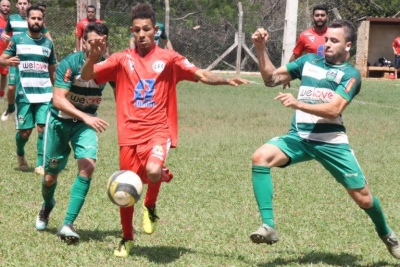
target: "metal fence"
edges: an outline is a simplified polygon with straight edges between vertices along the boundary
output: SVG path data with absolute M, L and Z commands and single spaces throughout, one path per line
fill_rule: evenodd
M 170 17 L 169 37 L 176 51 L 184 55 L 197 66 L 201 68 L 206 68 L 235 43 L 235 34 L 238 30 L 238 17 L 230 20 L 224 18 L 207 16 L 201 13 L 196 13 L 187 18 L 178 18 Z M 283 3 L 280 7 L 274 7 L 274 10 L 268 13 L 268 10 L 263 13 L 259 12 L 249 12 L 243 6 L 243 32 L 246 46 L 253 51 L 251 35 L 260 26 L 267 28 L 271 37 L 268 45 L 268 49 L 272 62 L 277 66 L 281 64 L 281 56 L 284 26 L 285 7 Z M 59 60 L 75 50 L 74 34 L 77 17 L 77 8 L 66 8 L 48 7 L 45 19 L 47 27 L 53 37 Z M 101 18 L 110 29 L 109 37 L 111 52 L 122 50 L 129 46 L 129 26 L 131 26 L 130 12 L 107 11 L 101 10 Z M 233 49 L 214 69 L 222 70 L 234 70 L 236 62 L 236 49 Z M 241 71 L 259 71 L 256 63 L 243 49 Z M 298 33 L 311 26 L 311 18 L 299 10 L 297 31 Z M 164 23 L 165 15 L 162 10 L 157 12 L 157 21 Z

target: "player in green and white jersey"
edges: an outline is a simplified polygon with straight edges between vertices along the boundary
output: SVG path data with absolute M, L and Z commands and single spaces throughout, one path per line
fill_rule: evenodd
M 273 187 L 270 168 L 279 167 L 283 168 L 293 164 L 313 160 L 319 161 L 328 172 L 345 188 L 347 192 L 356 203 L 371 219 L 379 236 L 391 254 L 395 258 L 400 259 L 400 246 L 398 238 L 388 225 L 379 201 L 370 191 L 364 175 L 349 145 L 348 138 L 341 114 L 359 92 L 361 87 L 361 75 L 352 65 L 346 62 L 350 56 L 349 52 L 354 43 L 356 30 L 353 24 L 346 20 L 336 20 L 329 25 L 325 37 L 325 59 L 314 54 L 308 54 L 279 68 L 275 68 L 271 62 L 265 48 L 269 35 L 265 29 L 260 28 L 253 34 L 252 39 L 257 53 L 261 75 L 266 86 L 271 87 L 287 83 L 294 79 L 300 79 L 301 83 L 298 94 L 297 99 L 290 93 L 279 93 L 275 100 L 279 100 L 285 106 L 295 110 L 290 129 L 287 134 L 273 138 L 256 150 L 252 157 L 252 179 L 254 192 L 262 220 L 262 226 L 250 235 L 250 239 L 255 243 L 263 243 L 272 244 L 278 242 L 279 238 L 275 227 L 273 207 Z
M 56 65 L 56 60 L 54 54 L 54 49 L 52 41 L 48 39 L 41 34 L 43 23 L 43 13 L 40 8 L 31 6 L 27 10 L 28 32 L 13 36 L 10 41 L 7 48 L 0 57 L 0 66 L 12 66 L 18 68 L 19 78 L 16 84 L 16 95 L 15 100 L 16 112 L 15 116 L 16 120 L 16 128 L 18 131 L 16 135 L 16 141 L 18 161 L 19 168 L 24 171 L 28 170 L 28 164 L 25 155 L 25 151 L 24 147 L 30 136 L 33 128 L 37 125 L 38 134 L 37 145 L 37 158 L 35 172 L 39 172 L 43 165 L 43 133 L 45 124 L 48 105 L 52 97 L 52 86 L 54 82 L 54 77 Z
M 69 55 L 61 61 L 57 68 L 52 102 L 47 116 L 44 147 L 45 169 L 45 174 L 42 184 L 42 195 L 44 202 L 36 220 L 36 230 L 45 230 L 49 220 L 49 215 L 55 204 L 54 195 L 57 184 L 58 175 L 66 166 L 72 147 L 78 166 L 78 172 L 71 189 L 69 203 L 64 221 L 57 234 L 61 239 L 71 242 L 79 241 L 79 236 L 74 229 L 73 224 L 79 213 L 84 203 L 87 192 L 88 193 L 97 158 L 98 142 L 96 132 L 102 132 L 109 124 L 97 116 L 97 110 L 102 100 L 102 94 L 105 84 L 97 85 L 94 80 L 85 81 L 80 78 L 81 69 L 86 59 L 91 39 L 108 36 L 108 27 L 101 23 L 93 22 L 86 26 L 83 36 L 83 50 Z M 105 59 L 100 57 L 98 61 Z
M 26 18 L 26 13 L 27 9 L 31 6 L 31 0 L 17 0 L 16 6 L 18 10 L 18 14 L 11 14 L 8 19 L 7 25 L 0 37 L 8 42 L 12 36 L 26 32 L 28 30 L 28 26 Z M 2 122 L 8 120 L 9 116 L 14 112 L 15 108 L 14 106 L 15 88 L 16 81 L 18 80 L 18 72 L 16 68 L 10 67 L 7 96 L 8 106 L 7 110 L 2 114 L 1 118 Z M 43 26 L 41 32 L 44 36 L 52 41 L 52 38 L 45 26 Z
M 173 50 L 173 46 L 166 33 L 164 24 L 157 22 L 156 23 L 156 32 L 154 37 L 155 39 L 155 44 L 158 45 L 160 44 L 160 39 L 162 42 L 162 44 L 166 49 Z M 133 33 L 131 33 L 130 36 L 129 46 L 130 48 L 134 48 L 135 46 Z

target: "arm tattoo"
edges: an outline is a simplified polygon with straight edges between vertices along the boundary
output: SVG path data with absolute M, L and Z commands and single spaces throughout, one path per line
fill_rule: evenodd
M 264 84 L 268 87 L 274 87 L 278 85 L 282 84 L 281 78 L 279 74 L 273 74 L 266 80 L 264 80 Z

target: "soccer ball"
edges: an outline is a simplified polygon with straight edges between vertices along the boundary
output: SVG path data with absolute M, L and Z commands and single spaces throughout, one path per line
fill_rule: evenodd
M 119 206 L 124 207 L 128 207 L 132 206 L 139 201 L 142 191 L 143 185 L 141 180 L 139 176 L 135 173 L 131 171 L 127 170 L 121 170 L 112 174 L 108 181 L 107 188 L 107 192 L 108 196 L 113 203 Z

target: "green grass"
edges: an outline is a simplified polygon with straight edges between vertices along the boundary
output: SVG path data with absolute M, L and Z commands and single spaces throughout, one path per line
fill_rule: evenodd
M 237 87 L 214 87 L 185 82 L 179 84 L 179 114 L 180 132 L 179 147 L 170 151 L 167 164 L 175 176 L 171 183 L 162 185 L 157 206 L 160 219 L 157 231 L 152 235 L 146 235 L 141 228 L 141 201 L 136 207 L 134 222 L 136 230 L 135 245 L 130 257 L 126 259 L 114 258 L 113 253 L 121 235 L 118 208 L 109 201 L 106 192 L 107 179 L 118 167 L 118 147 L 116 139 L 115 106 L 111 94 L 111 90 L 107 90 L 99 114 L 111 124 L 108 130 L 99 135 L 99 158 L 92 185 L 82 211 L 75 223 L 82 240 L 78 245 L 68 246 L 57 239 L 55 235 L 64 218 L 69 196 L 69 190 L 77 171 L 76 161 L 71 157 L 66 170 L 60 174 L 56 194 L 57 204 L 51 215 L 48 231 L 39 232 L 34 229 L 35 218 L 42 202 L 40 177 L 31 172 L 17 171 L 14 140 L 14 120 L 0 123 L 2 163 L 2 175 L 0 181 L 0 266 L 296 266 L 392 266 L 400 263 L 390 255 L 375 233 L 372 223 L 364 212 L 353 203 L 343 188 L 316 162 L 310 162 L 272 171 L 275 190 L 274 202 L 277 227 L 282 241 L 272 246 L 252 244 L 247 235 L 259 227 L 261 221 L 253 194 L 250 176 L 252 153 L 269 138 L 286 133 L 293 111 L 272 100 L 282 88 L 265 88 L 259 77 L 247 77 L 259 84 Z M 398 183 L 400 155 L 398 147 L 400 130 L 398 101 L 400 93 L 400 83 L 396 81 L 364 80 L 362 91 L 343 114 L 351 144 L 373 192 L 380 199 L 392 228 L 400 234 L 399 187 Z M 29 164 L 35 163 L 36 131 L 26 147 Z M 0 103 L 1 112 L 6 107 L 6 103 Z M 298 83 L 294 82 L 291 87 L 298 88 Z M 290 89 L 294 95 L 297 89 Z

